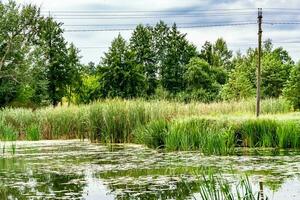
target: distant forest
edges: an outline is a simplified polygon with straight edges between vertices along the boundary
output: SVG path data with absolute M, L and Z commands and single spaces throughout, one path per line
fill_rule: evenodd
M 221 38 L 213 42 L 207 42 L 199 49 L 186 39 L 186 34 L 180 32 L 175 24 L 171 27 L 161 21 L 154 26 L 137 25 L 128 42 L 120 35 L 113 40 L 109 49 L 97 64 L 91 63 L 87 65 L 80 63 L 79 51 L 72 43 L 68 43 L 63 36 L 64 31 L 61 23 L 56 21 L 52 18 L 42 16 L 38 7 L 31 5 L 18 5 L 13 0 L 6 3 L 0 3 L 0 106 L 27 107 L 33 108 L 51 105 L 56 106 L 60 103 L 75 104 L 89 103 L 100 99 L 111 98 L 123 98 L 166 99 L 187 102 L 193 101 L 210 102 L 228 100 L 237 100 L 255 97 L 256 80 L 257 50 L 250 47 L 245 54 L 228 49 L 226 41 Z M 281 47 L 274 48 L 270 39 L 264 41 L 262 63 L 262 98 L 285 98 L 290 101 L 295 109 L 300 108 L 300 64 L 293 61 L 288 52 Z

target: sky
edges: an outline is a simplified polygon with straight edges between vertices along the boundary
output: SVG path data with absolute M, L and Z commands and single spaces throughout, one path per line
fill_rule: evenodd
M 130 37 L 132 30 L 117 30 L 115 29 L 131 28 L 140 23 L 147 24 L 154 24 L 160 20 L 164 20 L 168 24 L 176 23 L 183 26 L 222 24 L 226 24 L 253 23 L 240 26 L 236 25 L 228 26 L 188 28 L 180 28 L 180 32 L 188 34 L 186 36 L 189 41 L 197 46 L 199 51 L 206 40 L 212 42 L 221 37 L 226 40 L 230 49 L 244 53 L 248 47 L 257 47 L 257 8 L 263 8 L 263 21 L 269 24 L 263 24 L 263 40 L 270 38 L 274 43 L 275 48 L 281 46 L 288 50 L 295 61 L 300 60 L 300 13 L 300 0 L 229 0 L 16 0 L 17 3 L 25 4 L 32 3 L 40 6 L 43 14 L 52 16 L 57 20 L 62 22 L 64 30 L 113 29 L 113 31 L 81 32 L 65 32 L 64 35 L 68 42 L 73 42 L 80 51 L 81 61 L 85 63 L 93 62 L 98 64 L 110 45 L 112 40 L 120 33 L 127 41 Z M 171 13 L 178 15 L 167 15 Z

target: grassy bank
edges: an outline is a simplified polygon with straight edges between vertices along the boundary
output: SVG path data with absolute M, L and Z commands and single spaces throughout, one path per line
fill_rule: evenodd
M 255 100 L 235 102 L 223 102 L 210 104 L 196 103 L 187 104 L 163 101 L 123 100 L 107 100 L 88 105 L 39 109 L 34 111 L 27 109 L 15 109 L 7 108 L 0 111 L 0 140 L 9 140 L 70 139 L 79 138 L 86 138 L 96 141 L 107 143 L 135 142 L 145 144 L 153 148 L 164 148 L 171 151 L 176 150 L 200 150 L 204 152 L 220 154 L 229 153 L 237 146 L 246 147 L 267 147 L 296 148 L 300 147 L 299 131 L 300 115 L 292 112 L 290 105 L 282 99 L 271 100 L 262 101 L 263 114 L 262 118 L 258 120 L 254 118 L 255 106 Z

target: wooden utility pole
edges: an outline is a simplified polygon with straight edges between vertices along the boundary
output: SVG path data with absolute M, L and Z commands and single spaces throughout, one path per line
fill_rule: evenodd
M 261 49 L 262 43 L 262 17 L 263 19 L 262 12 L 262 8 L 258 8 L 258 57 L 257 74 L 257 84 L 256 105 L 256 116 L 259 117 L 260 113 L 260 109 L 261 91 L 261 63 L 262 47 Z

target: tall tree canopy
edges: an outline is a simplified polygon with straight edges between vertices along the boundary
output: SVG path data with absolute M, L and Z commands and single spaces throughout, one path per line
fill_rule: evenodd
M 100 67 L 100 79 L 101 89 L 103 97 L 114 97 L 131 98 L 139 96 L 143 93 L 144 88 L 145 84 L 144 83 L 145 77 L 142 70 L 140 65 L 136 62 L 136 58 L 135 54 L 128 46 L 123 38 L 119 34 L 117 38 L 113 40 L 113 41 L 109 50 L 105 55 L 102 62 L 102 67 Z
M 293 105 L 295 109 L 300 109 L 300 61 L 291 71 L 291 73 L 286 85 L 283 91 L 284 97 L 290 101 Z
M 47 74 L 48 85 L 48 89 L 49 97 L 51 101 L 53 106 L 57 105 L 67 93 L 67 86 L 71 84 L 72 80 L 74 80 L 74 76 L 76 73 L 76 66 L 78 62 L 77 53 L 78 53 L 74 46 L 71 46 L 68 51 L 67 43 L 63 36 L 63 29 L 61 28 L 62 24 L 55 21 L 50 17 L 43 20 L 40 24 L 40 45 L 43 49 L 43 57 Z
M 154 49 L 154 44 L 152 28 L 150 27 L 146 27 L 142 25 L 138 25 L 134 31 L 130 39 L 130 49 L 134 52 L 135 56 L 135 60 L 142 68 L 143 73 L 146 79 L 145 80 L 145 84 L 146 86 L 145 91 L 148 96 L 153 95 L 157 86 L 157 72 L 156 57 Z
M 174 24 L 171 29 L 168 35 L 167 40 L 168 41 L 164 58 L 162 58 L 162 64 L 160 73 L 161 75 L 161 83 L 164 88 L 168 91 L 172 93 L 183 91 L 185 89 L 184 74 L 186 70 L 186 66 L 192 57 L 197 55 L 196 47 L 188 42 L 186 38 L 186 34 L 183 34 L 178 31 L 176 24 Z
M 79 51 L 74 44 L 69 44 L 64 37 L 62 24 L 49 17 L 41 17 L 39 8 L 32 5 L 18 5 L 12 0 L 5 3 L 0 2 L 0 107 L 7 106 L 26 106 L 35 107 L 51 104 L 55 106 L 67 100 L 69 104 L 74 103 L 87 103 L 102 98 L 131 98 L 142 97 L 149 98 L 161 96 L 183 100 L 217 101 L 221 98 L 226 100 L 248 98 L 255 97 L 257 58 L 257 49 L 249 48 L 245 54 L 237 53 L 233 56 L 233 52 L 229 49 L 225 40 L 220 38 L 213 42 L 205 42 L 199 53 L 195 46 L 187 40 L 186 35 L 179 31 L 176 24 L 169 26 L 162 21 L 153 26 L 138 25 L 133 32 L 128 43 L 120 35 L 112 42 L 111 46 L 98 65 L 91 63 L 85 65 L 80 63 Z M 291 101 L 297 107 L 298 90 L 297 86 L 298 74 L 298 68 L 286 50 L 281 47 L 274 48 L 271 40 L 266 40 L 263 45 L 262 68 L 262 80 L 261 89 L 263 98 L 278 98 L 283 96 Z
M 6 105 L 18 96 L 22 86 L 27 84 L 33 70 L 30 67 L 27 59 L 28 55 L 34 46 L 37 35 L 39 18 L 39 9 L 32 5 L 19 6 L 13 1 L 9 1 L 7 4 L 0 2 L 0 73 L 0 105 Z
M 219 73 L 218 68 L 210 65 L 204 60 L 197 57 L 193 57 L 195 58 L 192 58 L 187 66 L 187 69 L 184 76 L 187 83 L 187 91 L 190 95 L 192 100 L 198 100 L 206 102 L 209 102 L 216 99 L 219 93 L 219 91 L 221 87 Z

